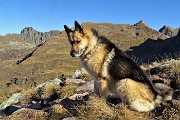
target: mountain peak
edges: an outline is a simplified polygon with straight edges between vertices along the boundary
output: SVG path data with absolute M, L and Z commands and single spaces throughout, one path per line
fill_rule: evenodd
M 26 28 L 22 29 L 21 34 L 27 34 L 25 33 L 30 32 L 35 31 L 33 32 L 37 31 L 32 27 L 24 27 Z
M 140 24 L 144 24 L 146 23 L 142 20 L 141 20 L 138 22 L 136 22 Z
M 178 31 L 178 30 L 166 25 L 163 26 L 163 27 L 159 29 L 159 32 L 164 34 L 169 37 L 173 37 L 177 35 Z
M 148 27 L 149 29 L 149 26 L 142 20 L 140 20 L 140 21 L 134 24 L 134 26 L 144 27 Z
M 20 34 L 25 35 L 25 41 L 29 42 L 30 43 L 36 44 L 37 45 L 44 42 L 45 41 L 50 38 L 56 36 L 60 34 L 61 32 L 57 30 L 52 30 L 48 32 L 40 32 L 36 30 L 32 27 L 25 27 L 21 32 Z
M 161 32 L 166 29 L 167 30 L 174 30 L 172 27 L 165 25 L 163 27 L 159 29 L 159 32 Z

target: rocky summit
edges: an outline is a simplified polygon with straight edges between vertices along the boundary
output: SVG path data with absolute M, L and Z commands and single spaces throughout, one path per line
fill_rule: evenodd
M 180 29 L 180 28 L 175 28 L 177 29 L 172 28 L 169 26 L 164 25 L 163 27 L 159 29 L 159 32 L 163 33 L 167 36 L 169 37 L 173 37 L 177 35 L 177 34 Z
M 35 44 L 37 45 L 44 42 L 45 41 L 50 38 L 56 36 L 60 34 L 61 32 L 57 30 L 53 30 L 48 32 L 41 32 L 37 31 L 31 27 L 26 27 L 21 31 L 20 35 L 21 34 L 25 36 L 23 40 L 29 43 Z

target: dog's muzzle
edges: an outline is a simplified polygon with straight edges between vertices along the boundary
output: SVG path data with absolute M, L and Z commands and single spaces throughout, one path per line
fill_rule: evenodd
M 80 49 L 78 53 L 77 53 L 73 50 L 70 51 L 70 55 L 73 57 L 78 57 L 82 55 L 84 51 L 84 49 Z

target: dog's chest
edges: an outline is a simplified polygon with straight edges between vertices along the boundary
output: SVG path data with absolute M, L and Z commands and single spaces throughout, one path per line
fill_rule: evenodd
M 92 75 L 93 76 L 97 76 L 102 73 L 102 69 L 106 55 L 106 53 L 104 49 L 100 49 L 97 51 L 93 52 L 93 54 L 90 54 L 85 57 L 86 58 L 81 59 L 81 63 L 88 73 Z

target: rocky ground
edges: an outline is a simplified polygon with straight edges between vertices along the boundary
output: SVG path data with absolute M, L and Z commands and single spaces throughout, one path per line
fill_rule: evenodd
M 74 79 L 65 77 L 67 76 L 62 76 L 53 80 L 49 80 L 30 89 L 17 93 L 13 94 L 10 98 L 3 102 L 0 106 L 1 119 L 11 120 L 36 119 L 40 119 L 44 120 L 48 119 L 57 120 L 61 119 L 66 120 L 72 120 L 85 119 L 89 120 L 96 119 L 108 119 L 129 120 L 134 119 L 138 120 L 143 119 L 148 120 L 146 119 L 160 120 L 164 119 L 169 120 L 180 120 L 180 60 L 171 60 L 160 63 L 155 63 L 148 65 L 141 66 L 144 70 L 149 76 L 153 83 L 164 83 L 167 85 L 172 87 L 174 91 L 173 100 L 162 104 L 154 110 L 150 112 L 139 113 L 139 112 L 132 110 L 125 105 L 121 106 L 120 108 L 116 108 L 116 104 L 120 103 L 120 99 L 116 99 L 111 97 L 110 96 L 108 101 L 106 101 L 101 98 L 99 98 L 93 94 L 93 81 L 89 80 L 79 79 L 83 77 L 85 72 L 75 72 Z M 88 75 L 85 73 L 86 77 Z

